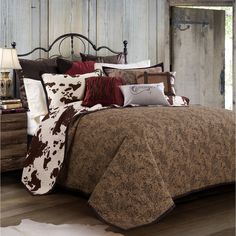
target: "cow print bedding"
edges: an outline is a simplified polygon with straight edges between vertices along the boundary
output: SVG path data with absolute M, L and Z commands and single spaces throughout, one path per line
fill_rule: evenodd
M 85 91 L 85 83 L 87 78 L 92 77 L 96 77 L 102 74 L 98 71 L 95 72 L 89 73 L 81 75 L 75 75 L 73 76 L 61 74 L 50 74 L 46 73 L 42 75 L 42 77 L 47 94 L 48 105 L 50 110 L 69 103 L 78 101 L 82 99 L 83 99 Z

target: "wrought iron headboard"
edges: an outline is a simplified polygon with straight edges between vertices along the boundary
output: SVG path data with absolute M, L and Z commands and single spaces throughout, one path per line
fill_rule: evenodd
M 124 61 L 126 65 L 127 63 L 127 56 L 128 52 L 127 47 L 128 42 L 126 41 L 127 40 L 123 41 L 123 52 L 118 52 L 113 50 L 106 46 L 101 46 L 97 47 L 90 39 L 83 35 L 76 33 L 69 33 L 60 36 L 53 41 L 49 46 L 48 48 L 38 47 L 35 48 L 29 52 L 22 54 L 18 54 L 19 57 L 22 57 L 27 56 L 35 52 L 36 51 L 41 50 L 45 52 L 50 52 L 54 45 L 58 42 L 59 44 L 58 50 L 59 54 L 52 55 L 51 57 L 62 56 L 61 50 L 61 46 L 64 40 L 68 38 L 70 38 L 70 53 L 71 53 L 70 57 L 72 60 L 80 57 L 76 56 L 74 49 L 74 40 L 75 38 L 80 40 L 82 43 L 84 47 L 84 53 L 86 49 L 86 41 L 96 52 L 101 50 L 102 49 L 106 49 L 114 54 L 116 54 L 118 55 L 122 53 L 124 54 Z M 14 49 L 16 47 L 16 43 L 14 42 L 11 44 Z

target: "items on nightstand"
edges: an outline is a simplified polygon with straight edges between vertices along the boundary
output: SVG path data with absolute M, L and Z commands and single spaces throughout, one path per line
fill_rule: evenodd
M 17 55 L 16 49 L 8 48 L 0 48 L 0 68 L 1 72 L 0 85 L 0 94 L 1 98 L 7 98 L 11 97 L 11 80 L 9 77 L 10 69 L 21 69 Z
M 23 163 L 26 156 L 27 148 L 27 116 L 25 108 L 19 108 L 17 109 L 9 109 L 1 111 L 1 128 L 0 132 L 1 138 L 1 154 L 0 158 L 1 168 L 1 172 L 5 172 L 5 171 L 21 169 L 23 167 Z
M 22 108 L 22 104 L 20 99 L 8 99 L 4 100 L 1 100 L 0 103 L 0 109 L 4 110 L 9 109 L 13 109 Z

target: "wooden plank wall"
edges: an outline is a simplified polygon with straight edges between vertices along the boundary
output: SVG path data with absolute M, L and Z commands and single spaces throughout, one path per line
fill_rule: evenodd
M 236 1 L 234 1 L 233 18 L 234 18 L 233 23 L 233 27 L 234 31 L 233 36 L 233 108 L 235 112 L 236 110 L 236 29 L 235 31 L 236 27 Z
M 16 0 L 0 0 L 1 8 L 1 17 L 0 46 L 4 46 L 4 41 L 6 41 L 8 47 L 12 41 L 17 41 L 17 48 L 19 53 L 23 53 L 32 49 L 37 46 L 47 47 L 55 38 L 62 34 L 72 32 L 77 32 L 86 35 L 97 45 L 106 45 L 114 49 L 119 51 L 123 49 L 123 40 L 129 40 L 128 48 L 129 52 L 128 57 L 128 62 L 134 62 L 146 59 L 150 59 L 153 64 L 164 60 L 166 69 L 169 69 L 169 25 L 164 23 L 168 18 L 168 2 L 161 0 L 98 0 L 20 0 L 21 4 Z M 40 55 L 36 54 L 31 58 L 36 58 L 37 56 L 48 57 L 45 52 Z M 76 50 L 82 50 L 78 44 Z M 102 54 L 110 54 L 106 50 Z M 88 50 L 93 53 L 91 48 Z M 6 20 L 6 25 L 3 24 Z M 56 52 L 52 52 L 51 55 Z

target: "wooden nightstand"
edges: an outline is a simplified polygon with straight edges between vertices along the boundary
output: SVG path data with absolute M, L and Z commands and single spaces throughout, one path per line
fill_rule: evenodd
M 12 170 L 21 169 L 23 166 L 23 162 L 26 156 L 27 148 L 27 116 L 26 112 L 14 113 L 4 114 L 3 112 L 1 115 L 1 172 Z

